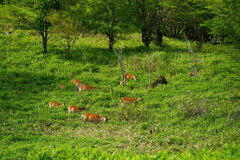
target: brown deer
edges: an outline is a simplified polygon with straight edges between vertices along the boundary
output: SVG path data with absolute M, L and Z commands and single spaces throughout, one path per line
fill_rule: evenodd
M 120 99 L 121 106 L 129 105 L 130 104 L 134 104 L 134 105 L 139 101 L 143 101 L 143 98 L 137 98 L 137 99 L 129 97 L 124 97 Z
M 58 85 L 59 88 L 64 89 L 65 87 L 65 85 Z
M 85 84 L 81 85 L 78 87 L 78 89 L 80 92 L 83 91 L 88 91 L 92 90 L 97 89 L 97 87 L 93 87 L 88 85 L 83 85 Z
M 82 115 L 83 122 L 89 121 L 92 122 L 96 123 L 101 121 L 105 121 L 107 124 L 108 118 L 107 116 L 103 117 L 100 116 L 96 114 L 88 113 L 86 113 Z
M 71 113 L 76 112 L 74 113 L 85 111 L 83 110 L 87 110 L 85 107 L 81 108 L 73 105 L 69 105 L 71 106 L 68 106 L 68 111 L 69 113 L 73 112 Z
M 61 103 L 63 104 L 53 101 L 49 103 L 49 107 L 52 108 L 56 108 L 61 106 L 65 106 L 65 102 Z
M 124 80 L 128 79 L 132 80 L 136 80 L 136 76 L 132 75 L 133 74 L 124 73 L 123 75 L 123 79 L 126 79 Z
M 126 84 L 126 80 L 136 80 L 136 76 L 135 76 L 131 74 L 125 73 L 123 74 L 122 75 L 122 80 L 120 81 L 120 85 L 121 85 L 125 86 Z
M 83 83 L 79 82 L 81 81 L 77 79 L 72 79 L 71 82 L 72 83 L 78 87 L 79 86 Z

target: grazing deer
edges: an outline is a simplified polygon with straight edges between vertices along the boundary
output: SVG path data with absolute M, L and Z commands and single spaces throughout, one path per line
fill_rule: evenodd
M 52 108 L 56 108 L 61 106 L 65 106 L 65 102 L 61 103 L 63 104 L 53 101 L 49 103 L 49 107 Z
M 103 117 L 100 116 L 95 114 L 90 113 L 86 113 L 82 115 L 83 122 L 84 122 L 88 121 L 97 123 L 97 122 L 101 121 L 105 121 L 107 124 L 108 118 L 107 116 Z
M 127 79 L 132 80 L 136 80 L 136 76 L 135 76 L 131 74 L 126 73 L 122 74 L 122 80 L 120 81 L 120 85 L 126 86 L 124 85 L 126 85 L 126 80 L 129 80 Z
M 124 74 L 123 75 L 123 80 L 129 79 L 134 80 L 136 80 L 136 76 L 135 76 L 131 74 L 126 73 Z
M 80 85 L 78 88 L 80 92 L 83 91 L 89 91 L 95 89 L 97 89 L 97 87 L 93 87 L 88 85 Z
M 65 85 L 58 85 L 58 87 L 64 89 L 65 87 Z
M 73 112 L 71 113 L 76 112 L 80 112 L 84 110 L 87 110 L 85 107 L 81 108 L 73 105 L 69 105 L 71 106 L 68 106 L 68 109 L 69 113 Z
M 78 87 L 79 86 L 83 83 L 79 82 L 81 81 L 77 79 L 72 79 L 71 82 L 72 83 Z
M 124 106 L 130 104 L 134 104 L 135 106 L 136 102 L 141 101 L 143 101 L 143 98 L 139 98 L 137 99 L 128 97 L 124 97 L 120 99 L 121 106 Z
M 162 84 L 167 84 L 168 83 L 165 77 L 160 75 L 155 82 L 154 81 L 151 85 L 152 88 L 156 87 L 159 83 Z

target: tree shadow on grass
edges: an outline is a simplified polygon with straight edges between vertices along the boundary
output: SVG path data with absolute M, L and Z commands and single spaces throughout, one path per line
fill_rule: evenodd
M 110 50 L 106 48 L 94 47 L 92 47 L 88 45 L 84 46 L 82 45 L 81 47 L 77 46 L 71 51 L 72 57 L 71 59 L 68 59 L 64 50 L 54 47 L 49 49 L 50 54 L 53 54 L 58 55 L 59 59 L 75 61 L 75 62 L 88 63 L 99 65 L 105 65 L 112 64 L 116 63 L 118 59 L 117 56 L 116 51 L 123 54 L 125 57 L 136 56 L 142 56 L 150 54 L 156 52 L 160 52 L 165 53 L 166 57 L 168 54 L 169 56 L 184 52 L 186 52 L 189 50 L 186 48 L 180 48 L 176 46 L 169 46 L 165 45 L 161 47 L 155 47 L 157 46 L 151 47 L 146 47 L 142 45 L 137 46 L 135 47 L 115 48 L 114 50 Z
M 72 57 L 68 59 L 66 53 L 63 49 L 53 48 L 54 49 L 49 49 L 49 53 L 57 55 L 59 59 L 65 60 L 69 60 L 71 61 L 84 63 L 101 64 L 105 65 L 113 63 L 116 59 L 117 61 L 117 56 L 115 55 L 113 51 L 104 48 L 90 47 L 75 47 L 71 52 Z
M 41 96 L 40 94 L 44 91 L 49 91 L 51 90 L 53 85 L 56 80 L 56 77 L 45 74 L 38 74 L 22 72 L 7 72 L 7 74 L 0 76 L 0 87 L 1 93 L 0 97 L 1 101 L 1 109 L 4 110 L 29 110 L 29 106 L 30 102 L 32 106 L 35 106 L 35 102 L 41 101 Z

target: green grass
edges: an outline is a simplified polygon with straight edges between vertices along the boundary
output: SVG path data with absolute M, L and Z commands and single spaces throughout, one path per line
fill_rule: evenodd
M 204 49 L 191 55 L 188 51 L 187 44 L 183 41 L 164 38 L 164 47 L 157 47 L 152 44 L 149 49 L 142 47 L 141 38 L 139 34 L 127 35 L 116 43 L 116 48 L 123 48 L 124 60 L 127 71 L 137 76 L 137 81 L 129 81 L 125 87 L 119 85 L 121 74 L 116 54 L 112 51 L 107 50 L 107 42 L 105 38 L 99 35 L 79 39 L 73 52 L 73 59 L 69 60 L 65 58 L 65 55 L 57 37 L 53 37 L 49 43 L 49 54 L 45 55 L 41 54 L 40 38 L 32 35 L 28 32 L 19 30 L 10 35 L 0 35 L 0 88 L 1 107 L 0 118 L 0 159 L 124 159 L 236 159 L 240 156 L 239 147 L 240 138 L 239 106 L 240 102 L 239 49 L 230 46 L 204 44 Z M 108 115 L 110 119 L 108 124 L 103 123 L 95 124 L 81 122 L 81 114 L 68 114 L 67 105 L 85 106 L 89 109 L 87 112 L 98 114 L 102 116 Z M 70 82 L 73 77 L 89 85 L 99 87 L 98 90 L 87 92 L 78 92 Z M 138 98 L 142 96 L 145 100 L 133 106 L 121 107 L 119 100 L 125 96 Z M 158 85 L 155 89 L 148 86 L 160 75 L 164 75 L 168 81 L 168 85 Z M 48 103 L 51 101 L 66 102 L 67 106 L 58 108 L 49 108 Z M 198 76 L 188 76 L 194 69 L 193 57 L 197 63 Z M 59 88 L 58 85 L 66 85 L 64 89 Z M 192 42 L 193 50 L 196 45 Z

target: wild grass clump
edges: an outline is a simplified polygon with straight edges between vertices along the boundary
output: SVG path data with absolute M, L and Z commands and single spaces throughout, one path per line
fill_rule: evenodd
M 228 118 L 229 123 L 228 124 L 230 125 L 234 123 L 236 123 L 240 121 L 240 110 L 236 110 L 238 111 L 233 111 L 229 113 Z
M 116 117 L 117 120 L 121 122 L 122 121 L 132 122 L 137 123 L 141 122 L 146 121 L 146 120 L 148 117 L 148 113 L 145 107 L 141 106 L 136 106 L 130 105 L 128 106 L 120 107 L 119 109 L 115 109 L 115 110 L 110 112 L 113 117 Z
M 185 117 L 188 118 L 193 118 L 199 116 L 203 116 L 206 112 L 207 114 L 208 108 L 207 109 L 206 105 L 204 100 L 195 101 L 197 100 L 189 100 L 191 101 L 187 101 L 183 102 L 182 107 L 182 111 Z

